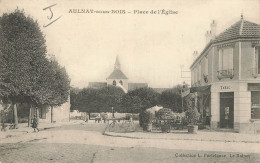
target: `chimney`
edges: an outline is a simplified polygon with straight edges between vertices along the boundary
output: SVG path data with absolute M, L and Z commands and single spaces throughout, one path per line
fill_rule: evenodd
M 205 35 L 206 39 L 206 43 L 207 45 L 210 41 L 212 36 L 211 35 L 211 31 L 207 31 Z
M 216 27 L 217 25 L 214 19 L 211 24 L 211 36 L 213 40 L 216 36 Z
M 198 52 L 196 51 L 194 51 L 193 56 L 193 61 L 195 61 L 198 56 Z

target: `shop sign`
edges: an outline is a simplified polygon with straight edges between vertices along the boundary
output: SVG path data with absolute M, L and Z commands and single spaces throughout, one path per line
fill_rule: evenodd
M 223 90 L 230 90 L 231 88 L 231 86 L 229 85 L 224 85 L 222 86 L 221 84 L 220 89 Z
M 216 85 L 212 87 L 211 91 L 214 92 L 233 92 L 235 90 L 236 86 L 235 84 L 226 83 L 222 83 L 220 84 L 214 84 Z

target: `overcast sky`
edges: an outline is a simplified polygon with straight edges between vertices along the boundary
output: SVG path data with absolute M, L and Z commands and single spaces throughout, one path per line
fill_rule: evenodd
M 48 54 L 55 55 L 59 63 L 65 67 L 71 79 L 72 86 L 83 88 L 87 86 L 89 82 L 99 81 L 100 82 L 106 81 L 106 79 L 112 71 L 116 56 L 118 55 L 120 60 L 122 69 L 131 82 L 147 82 L 149 86 L 154 88 L 171 87 L 184 81 L 181 77 L 180 65 L 183 65 L 187 71 L 192 62 L 192 53 L 196 50 L 200 53 L 205 46 L 205 32 L 210 29 L 210 24 L 214 18 L 217 23 L 217 34 L 221 32 L 239 20 L 242 11 L 245 20 L 260 24 L 260 0 L 254 0 L 170 0 L 163 1 L 159 0 L 134 0 L 130 1 L 108 0 L 44 0 L 0 0 L 0 14 L 12 12 L 17 8 L 24 9 L 25 13 L 37 20 L 40 25 L 43 32 L 46 36 L 46 41 Z M 98 14 L 76 13 L 69 13 L 69 9 L 118 10 L 126 10 L 127 14 Z M 161 9 L 178 11 L 178 14 L 167 15 L 149 14 L 133 14 L 134 10 L 148 11 Z M 50 9 L 44 10 L 44 8 L 54 4 L 57 4 L 51 8 L 53 13 L 53 17 L 50 21 L 46 16 L 50 16 Z M 61 18 L 44 28 L 43 26 L 61 16 Z M 189 73 L 184 75 L 188 77 Z

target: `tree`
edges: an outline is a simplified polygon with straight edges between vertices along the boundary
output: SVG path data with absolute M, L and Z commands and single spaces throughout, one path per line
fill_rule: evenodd
M 70 102 L 71 108 L 70 106 L 71 112 L 73 110 L 77 110 L 78 109 L 78 105 L 77 100 L 79 92 L 83 91 L 81 90 L 83 89 L 75 88 L 71 88 L 70 93 Z
M 28 17 L 21 11 L 17 9 L 15 12 L 8 14 L 3 14 L 0 20 L 0 29 L 1 43 L 0 50 L 2 54 L 2 62 L 4 63 L 2 66 L 3 70 L 0 75 L 1 82 L 5 84 L 5 87 L 0 90 L 2 95 L 4 91 L 5 92 L 10 92 L 7 94 L 5 93 L 4 97 L 10 100 L 14 106 L 15 122 L 15 128 L 18 128 L 17 111 L 17 104 L 26 101 L 31 101 L 31 97 L 33 96 L 32 91 L 34 89 L 34 85 L 36 84 L 41 73 L 39 73 L 45 60 L 46 52 L 45 40 L 41 31 L 37 23 L 32 18 Z
M 182 110 L 182 98 L 180 92 L 182 90 L 182 86 L 180 85 L 175 86 L 174 88 L 163 91 L 161 95 L 160 102 L 161 105 L 166 108 L 170 108 L 172 111 L 177 112 L 181 112 Z
M 71 102 L 73 106 L 73 109 L 75 109 L 79 110 L 83 112 L 88 112 L 89 114 L 92 112 L 110 112 L 112 107 L 117 111 L 119 112 L 122 110 L 121 107 L 122 98 L 124 94 L 123 90 L 120 88 L 113 86 L 108 86 L 100 89 L 88 88 L 86 88 L 82 89 L 78 94 L 74 89 L 71 95 Z
M 154 106 L 159 104 L 159 100 L 160 96 L 159 93 L 155 92 L 152 88 L 141 88 L 131 91 L 128 92 L 127 95 L 124 96 L 123 101 L 123 108 L 125 108 L 127 112 L 137 112 L 139 113 L 146 109 Z
M 2 63 L 0 74 L 0 95 L 4 98 L 8 98 L 14 106 L 15 120 L 15 126 L 18 126 L 16 104 L 26 102 L 31 106 L 40 107 L 44 105 L 49 105 L 53 106 L 60 105 L 68 100 L 70 81 L 66 72 L 65 68 L 60 67 L 56 61 L 49 61 L 46 56 L 46 48 L 44 36 L 39 27 L 38 23 L 29 17 L 25 16 L 24 12 L 17 9 L 13 13 L 7 14 L 3 14 L 0 20 L 0 29 L 1 43 L 0 50 L 1 54 L 0 57 Z
M 99 99 L 98 91 L 99 91 L 98 89 L 88 88 L 83 88 L 76 96 L 74 100 L 73 98 L 74 108 L 82 112 L 88 112 L 90 116 L 91 111 L 92 112 L 99 112 L 100 107 L 99 106 L 101 102 Z
M 122 109 L 121 108 L 122 99 L 125 94 L 123 90 L 121 88 L 109 85 L 109 86 L 102 88 L 98 91 L 99 95 L 100 105 L 100 111 L 105 112 L 110 112 L 112 107 L 113 107 L 115 111 L 120 112 L 121 112 Z
M 46 87 L 48 91 L 41 89 L 42 91 L 46 91 L 42 94 L 46 96 L 46 100 L 41 102 L 40 104 L 46 104 L 51 106 L 51 122 L 53 122 L 53 107 L 55 106 L 59 106 L 68 101 L 69 96 L 70 92 L 70 80 L 65 68 L 66 67 L 61 67 L 55 59 L 52 59 L 50 63 L 50 70 L 51 74 L 48 74 L 46 79 L 48 79 Z

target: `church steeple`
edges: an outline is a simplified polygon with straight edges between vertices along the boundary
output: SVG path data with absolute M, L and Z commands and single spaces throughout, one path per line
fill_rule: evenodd
M 115 71 L 116 69 L 120 69 L 121 68 L 120 65 L 119 59 L 117 55 L 116 60 L 114 66 Z

